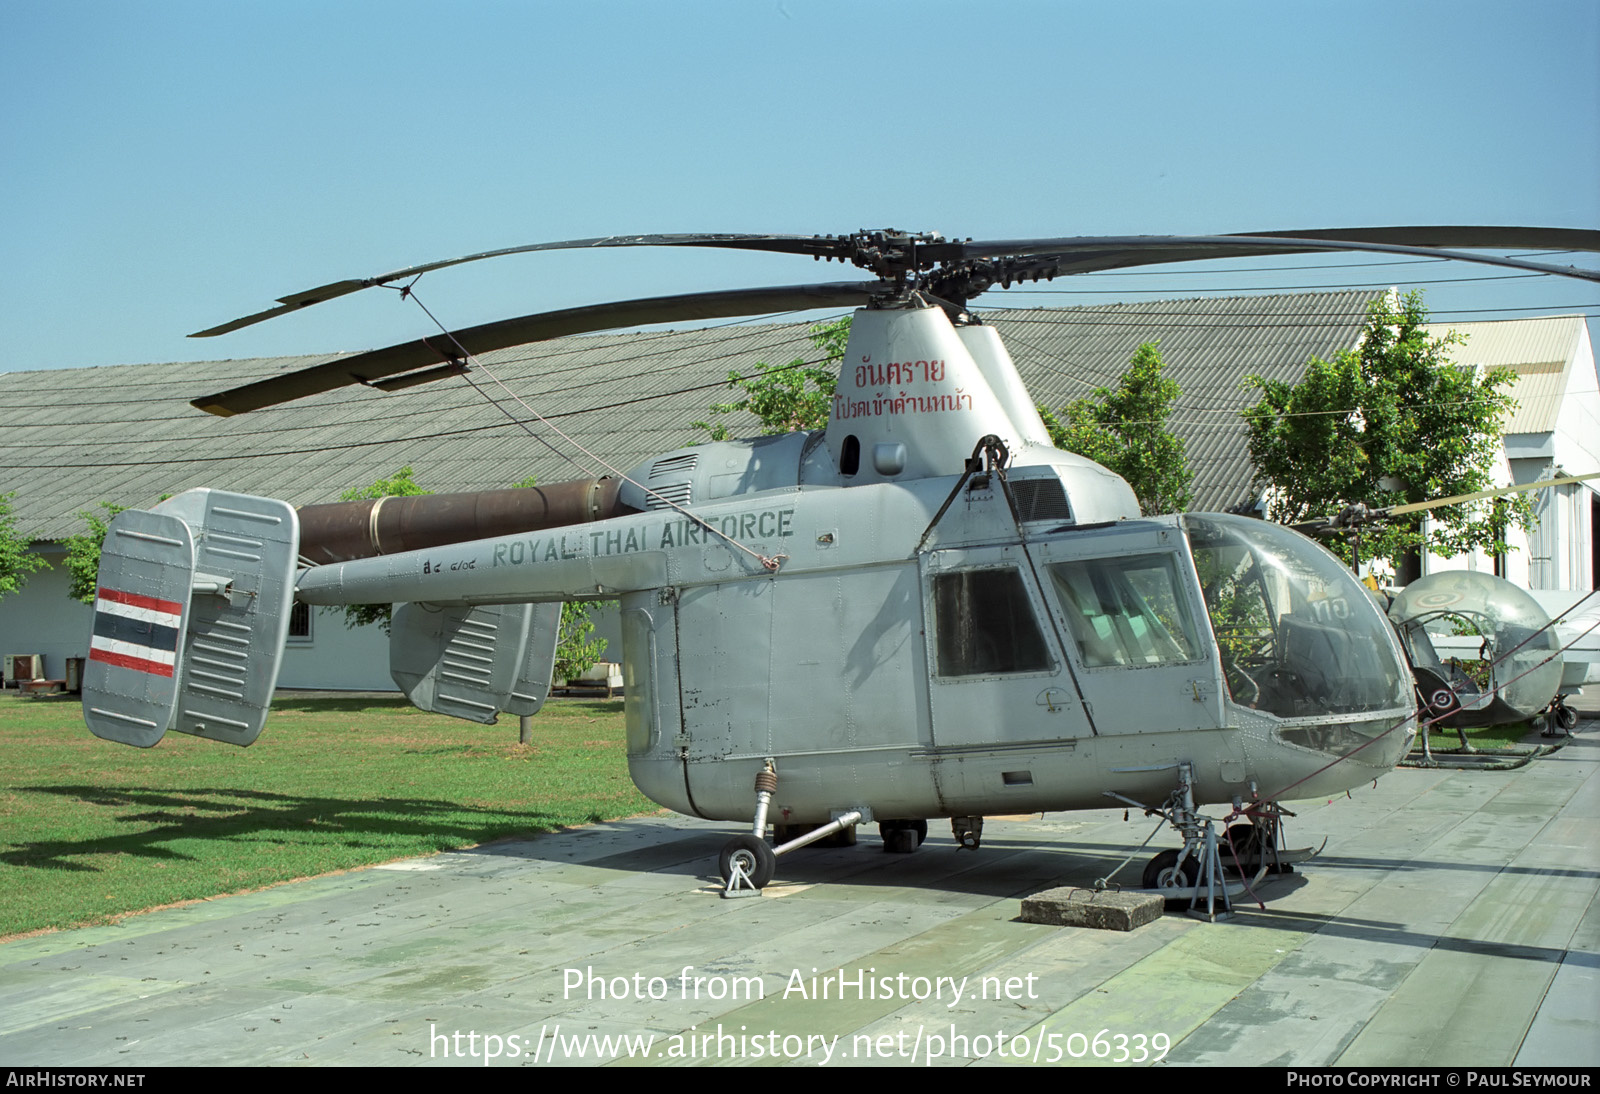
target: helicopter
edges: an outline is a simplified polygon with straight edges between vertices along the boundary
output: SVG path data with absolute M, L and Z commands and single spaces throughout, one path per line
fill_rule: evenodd
M 1000 339 L 967 305 L 989 288 L 1083 272 L 1213 257 L 1358 250 L 1452 258 L 1599 280 L 1597 272 L 1466 252 L 1462 248 L 1600 249 L 1600 231 L 1460 227 L 977 241 L 884 229 L 834 236 L 622 235 L 507 248 L 299 291 L 265 310 L 197 333 L 212 337 L 376 285 L 403 288 L 425 272 L 497 256 L 558 249 L 649 246 L 735 248 L 850 262 L 876 279 L 653 297 L 526 315 L 345 357 L 192 400 L 198 410 L 229 416 L 358 383 L 388 391 L 466 374 L 488 350 L 593 330 L 821 307 L 856 308 L 825 430 L 685 446 L 611 476 L 527 489 L 308 506 L 201 488 L 116 517 L 105 540 L 82 707 L 99 737 L 148 748 L 170 730 L 248 746 L 266 721 L 292 604 L 393 603 L 391 675 L 417 707 L 491 725 L 498 713 L 535 714 L 549 692 L 562 601 L 620 600 L 628 771 L 645 796 L 679 813 L 747 825 L 718 856 L 725 895 L 757 895 L 774 877 L 780 855 L 876 822 L 888 851 L 913 852 L 939 817 L 962 847 L 980 846 L 983 816 L 1137 805 L 1175 825 L 1185 842 L 1148 863 L 1142 883 L 1169 897 L 1223 891 L 1222 846 L 1257 873 L 1309 853 L 1280 850 L 1282 801 L 1338 793 L 1384 774 L 1410 749 L 1416 716 L 1412 675 L 1393 628 L 1364 588 L 1329 552 L 1287 527 L 1225 513 L 1143 517 L 1128 483 L 1087 458 L 1055 448 Z M 1247 821 L 1216 832 L 1209 805 Z
M 1415 682 L 1423 726 L 1456 729 L 1462 754 L 1477 752 L 1465 736 L 1468 729 L 1547 720 L 1568 732 L 1577 725 L 1577 713 L 1564 702 L 1563 688 L 1570 688 L 1563 653 L 1552 619 L 1529 593 L 1497 575 L 1472 570 L 1446 570 L 1422 575 L 1388 598 L 1387 614 L 1398 634 Z M 1325 520 L 1295 524 L 1296 529 L 1325 539 L 1344 534 L 1351 538 L 1352 572 L 1360 573 L 1362 529 L 1368 525 L 1434 509 L 1582 482 L 1599 477 L 1596 472 L 1376 508 L 1355 502 Z M 1468 636 L 1476 640 L 1476 658 L 1442 657 L 1438 646 Z M 1427 732 L 1418 734 L 1425 764 L 1435 763 Z M 1584 665 L 1578 664 L 1576 678 L 1581 682 Z

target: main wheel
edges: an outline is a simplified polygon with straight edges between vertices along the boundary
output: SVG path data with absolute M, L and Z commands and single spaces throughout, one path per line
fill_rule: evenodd
M 1242 865 L 1244 877 L 1254 873 L 1257 860 L 1262 853 L 1260 831 L 1254 823 L 1242 823 L 1229 826 L 1226 833 L 1226 840 L 1218 843 L 1224 868 L 1228 873 L 1238 876 Z M 1226 850 L 1231 843 L 1232 853 Z M 1233 860 L 1236 853 L 1238 861 Z
M 1155 855 L 1146 866 L 1142 880 L 1144 888 L 1163 890 L 1181 888 L 1192 890 L 1197 883 L 1199 875 L 1198 860 L 1193 856 L 1189 856 L 1179 865 L 1178 861 L 1179 851 L 1170 849 Z
M 763 889 L 771 880 L 775 872 L 776 857 L 771 847 L 763 840 L 747 833 L 735 837 L 725 845 L 719 857 L 719 872 L 725 884 L 733 878 L 735 865 L 741 867 L 755 889 Z
M 1562 730 L 1570 733 L 1577 725 L 1579 718 L 1578 712 L 1569 706 L 1562 704 L 1556 707 L 1554 714 L 1556 723 Z

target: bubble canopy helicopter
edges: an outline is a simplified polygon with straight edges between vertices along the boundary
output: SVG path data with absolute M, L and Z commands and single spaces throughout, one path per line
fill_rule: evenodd
M 1295 531 L 1222 513 L 1142 517 L 1130 487 L 1106 468 L 1054 447 L 1002 343 L 966 306 L 988 288 L 1082 272 L 1210 257 L 1353 250 L 1449 257 L 1600 280 L 1600 273 L 1460 250 L 1464 248 L 1600 249 L 1600 232 L 1517 228 L 1385 228 L 1197 237 L 1093 237 L 977 242 L 886 230 L 836 236 L 623 236 L 509 248 L 293 293 L 268 310 L 198 333 L 210 337 L 359 290 L 480 258 L 574 247 L 689 246 L 765 250 L 854 263 L 878 279 L 660 297 L 522 316 L 348 357 L 195 399 L 196 408 L 227 416 L 358 383 L 391 390 L 465 373 L 488 350 L 587 331 L 800 308 L 857 307 L 825 430 L 687 446 L 613 477 L 521 490 L 310 506 L 202 489 L 119 515 L 106 538 L 84 694 L 85 719 L 98 736 L 147 747 L 171 729 L 246 746 L 266 720 L 291 606 L 392 602 L 391 675 L 418 707 L 481 722 L 538 711 L 548 691 L 563 600 L 621 600 L 628 769 L 642 792 L 672 810 L 751 826 L 724 849 L 720 866 L 730 888 L 765 886 L 780 854 L 861 823 L 877 822 L 890 850 L 914 850 L 931 818 L 948 818 L 958 842 L 977 847 L 983 816 L 1168 801 L 1186 841 L 1183 856 L 1158 857 L 1145 882 L 1169 890 L 1196 877 L 1188 862 L 1209 803 L 1252 813 L 1270 842 L 1277 801 L 1343 791 L 1389 770 L 1409 748 L 1415 699 L 1408 664 L 1380 608 L 1333 556 Z

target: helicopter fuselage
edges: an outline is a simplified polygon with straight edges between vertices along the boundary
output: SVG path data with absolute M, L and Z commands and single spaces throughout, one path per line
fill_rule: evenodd
M 311 603 L 402 600 L 461 605 L 585 599 L 620 599 L 629 772 L 644 794 L 675 811 L 727 821 L 750 817 L 755 773 L 772 760 L 779 778 L 772 820 L 808 824 L 857 808 L 880 820 L 1104 807 L 1107 792 L 1157 802 L 1170 790 L 1177 765 L 1192 765 L 1197 798 L 1209 802 L 1323 795 L 1366 782 L 1391 768 L 1411 743 L 1409 678 L 1390 629 L 1359 585 L 1317 544 L 1272 525 L 1221 515 L 1080 522 L 1066 499 L 1091 497 L 1110 473 L 1070 453 L 1027 451 L 1044 461 L 998 473 L 845 487 L 804 485 L 808 461 L 826 460 L 821 433 L 700 446 L 668 455 L 629 476 L 647 481 L 652 468 L 694 468 L 701 488 L 725 473 L 725 489 L 758 485 L 763 474 L 802 482 L 681 508 L 663 507 L 607 521 L 313 568 L 301 573 L 296 596 Z

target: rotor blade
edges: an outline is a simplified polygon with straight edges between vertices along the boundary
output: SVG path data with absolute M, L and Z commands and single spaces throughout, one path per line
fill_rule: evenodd
M 1422 502 L 1405 504 L 1374 510 L 1374 515 L 1396 516 L 1443 506 L 1466 503 L 1549 487 L 1577 483 L 1600 477 L 1600 471 L 1577 476 L 1572 476 L 1448 497 Z
M 575 334 L 668 322 L 742 316 L 797 310 L 858 306 L 891 287 L 878 281 L 800 285 L 667 296 L 580 307 L 508 319 L 349 356 L 196 399 L 190 405 L 219 417 L 247 412 L 350 385 L 370 383 L 419 368 L 462 360 L 464 352 L 473 354 Z
M 193 333 L 188 337 L 212 337 L 361 290 L 448 267 L 501 256 L 550 250 L 650 246 L 691 246 L 770 251 L 826 257 L 839 249 L 839 242 L 828 237 L 776 235 L 719 234 L 658 234 L 599 237 L 516 246 L 417 265 L 367 278 L 341 280 L 278 298 L 278 306 Z
M 1467 254 L 1446 248 L 1519 248 L 1600 251 L 1600 232 L 1580 229 L 1491 226 L 1416 226 L 1266 232 L 1238 235 L 1069 237 L 992 241 L 948 241 L 930 233 L 907 233 L 889 229 L 836 236 L 769 235 L 725 233 L 624 235 L 521 245 L 413 266 L 368 278 L 341 280 L 279 298 L 277 306 L 197 332 L 190 337 L 215 336 L 361 290 L 448 267 L 500 256 L 550 250 L 653 246 L 683 246 L 764 251 L 849 261 L 886 279 L 943 263 L 1036 256 L 1032 261 L 994 270 L 989 282 L 1035 276 L 1039 277 L 1217 258 L 1357 250 L 1454 259 L 1600 281 L 1600 272 L 1514 259 Z
M 1600 281 L 1600 271 L 1536 261 L 1470 253 L 1459 248 L 1527 247 L 1600 252 L 1600 231 L 1580 229 L 1485 227 L 1404 227 L 1257 233 L 1248 235 L 1083 237 L 1052 239 L 956 242 L 928 244 L 919 252 L 939 260 L 1016 258 L 1024 261 L 997 263 L 992 280 L 1042 277 L 1220 258 L 1349 251 L 1397 254 L 1450 259 Z

